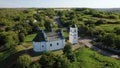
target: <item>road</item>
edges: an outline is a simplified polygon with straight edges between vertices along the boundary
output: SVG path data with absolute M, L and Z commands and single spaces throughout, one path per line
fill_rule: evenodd
M 107 51 L 105 51 L 99 48 L 94 46 L 89 42 L 93 41 L 90 39 L 80 39 L 79 42 L 80 43 L 89 48 L 91 48 L 91 49 L 96 51 L 97 52 L 102 54 L 113 58 L 118 59 L 120 60 L 120 56 L 114 54 Z
M 63 27 L 60 21 L 60 16 L 56 16 L 54 20 L 54 22 L 56 25 L 57 23 L 60 28 Z

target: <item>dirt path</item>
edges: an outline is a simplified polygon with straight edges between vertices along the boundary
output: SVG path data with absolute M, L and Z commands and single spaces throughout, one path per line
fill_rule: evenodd
M 97 52 L 102 54 L 113 58 L 118 59 L 120 60 L 120 56 L 114 54 L 107 51 L 105 51 L 99 48 L 94 46 L 89 42 L 93 41 L 90 39 L 80 39 L 79 42 L 80 43 L 87 47 L 92 49 L 96 51 L 97 51 Z
M 58 24 L 59 28 L 63 27 L 60 21 L 60 16 L 56 16 L 54 20 L 54 23 L 57 24 Z
M 78 44 L 72 45 L 72 49 L 73 51 L 79 49 L 81 47 L 82 47 L 79 43 Z

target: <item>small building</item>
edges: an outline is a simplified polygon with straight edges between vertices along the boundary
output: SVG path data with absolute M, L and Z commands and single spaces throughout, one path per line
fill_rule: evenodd
M 50 31 L 48 32 L 43 30 L 39 30 L 38 34 L 36 36 L 33 40 L 33 50 L 36 52 L 40 52 L 47 51 L 51 50 L 49 51 L 54 50 L 56 50 L 63 49 L 65 45 L 65 40 L 62 32 L 59 28 L 59 30 Z
M 72 25 L 70 28 L 69 35 L 69 41 L 71 44 L 75 44 L 78 43 L 78 29 L 76 25 Z

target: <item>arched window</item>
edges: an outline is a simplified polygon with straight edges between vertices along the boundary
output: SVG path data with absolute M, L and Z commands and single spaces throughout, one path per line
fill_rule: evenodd
M 59 45 L 59 43 L 56 44 Z
M 52 44 L 49 45 L 52 47 Z
M 76 32 L 76 30 L 73 31 Z

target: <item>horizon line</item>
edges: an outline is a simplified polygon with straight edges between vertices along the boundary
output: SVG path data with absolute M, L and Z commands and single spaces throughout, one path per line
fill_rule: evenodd
M 102 9 L 109 9 L 116 8 L 120 8 L 120 7 L 0 7 L 0 9 L 5 8 L 47 8 L 60 9 L 64 9 L 69 8 L 67 9 L 78 8 L 89 8 L 93 9 L 97 8 Z

